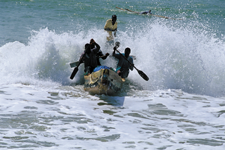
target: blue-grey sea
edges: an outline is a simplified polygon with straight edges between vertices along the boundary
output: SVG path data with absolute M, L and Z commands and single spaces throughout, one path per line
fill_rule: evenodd
M 0 149 L 43 150 L 68 150 L 72 149 L 89 150 L 142 150 L 146 149 L 153 150 L 225 150 L 225 0 L 134 0 L 85 0 L 81 1 L 75 0 L 0 0 Z M 84 49 L 84 45 L 92 38 L 100 45 L 103 53 L 113 53 L 113 48 L 107 45 L 107 33 L 103 29 L 106 22 L 113 14 L 117 14 L 118 29 L 115 40 L 121 43 L 119 49 L 122 53 L 126 47 L 131 47 L 131 54 L 137 58 L 134 62 L 135 66 L 149 77 L 149 81 L 145 81 L 135 69 L 131 71 L 121 90 L 116 96 L 98 95 L 91 95 L 83 89 L 83 65 L 80 66 L 78 72 L 73 80 L 69 78 L 73 70 L 69 64 L 78 60 Z M 111 56 L 105 60 L 101 60 L 101 64 L 115 68 L 117 63 Z M 139 12 L 151 9 L 153 15 L 141 15 L 118 9 L 116 7 Z

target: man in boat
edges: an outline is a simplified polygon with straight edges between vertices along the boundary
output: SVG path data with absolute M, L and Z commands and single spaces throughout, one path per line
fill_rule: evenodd
M 108 35 L 107 40 L 110 44 L 110 41 L 112 44 L 114 39 L 112 33 L 113 32 L 114 32 L 114 36 L 116 37 L 117 25 L 117 21 L 116 23 L 117 17 L 116 15 L 112 15 L 112 19 L 108 19 L 105 24 L 104 29 L 104 30 L 108 32 L 109 36 Z
M 129 74 L 129 70 L 133 70 L 133 58 L 129 56 L 131 51 L 129 47 L 126 48 L 124 52 L 126 53 L 122 54 L 116 54 L 115 52 L 117 49 L 116 45 L 113 49 L 114 49 L 113 53 L 112 55 L 119 60 L 117 66 L 116 71 L 119 75 L 120 76 L 122 77 L 120 78 L 127 78 Z
M 97 53 L 99 52 L 100 48 L 100 46 L 93 40 L 95 39 L 91 39 L 90 41 L 90 45 L 89 43 L 85 44 L 85 50 L 83 54 L 81 55 L 80 59 L 83 63 L 84 61 L 85 67 L 84 69 L 85 75 L 87 75 L 93 72 L 94 68 L 98 66 L 97 57 Z
M 99 60 L 99 58 L 102 58 L 104 61 L 109 55 L 109 53 L 107 53 L 104 55 L 102 51 L 99 49 L 96 55 L 97 62 L 97 66 L 101 66 L 101 64 Z M 91 49 L 94 49 L 95 48 L 95 44 L 94 43 L 92 44 L 90 44 Z M 89 42 L 91 43 L 91 41 Z

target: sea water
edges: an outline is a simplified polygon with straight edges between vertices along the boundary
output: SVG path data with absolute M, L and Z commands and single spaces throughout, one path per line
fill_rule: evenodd
M 168 1 L 156 0 L 123 1 L 117 0 L 87 0 L 83 1 L 69 0 L 0 0 L 0 149 L 7 149 L 114 149 L 178 149 L 187 150 L 194 149 L 225 150 L 225 66 L 225 1 L 221 0 L 212 1 L 208 0 L 182 0 L 178 1 L 172 0 Z M 113 48 L 106 45 L 106 39 L 107 33 L 103 30 L 106 20 L 111 18 L 113 14 L 117 14 L 118 30 L 115 39 L 121 43 L 119 49 L 122 53 L 126 47 L 131 47 L 131 54 L 137 58 L 134 62 L 135 66 L 149 77 L 149 81 L 144 80 L 135 69 L 131 71 L 121 91 L 116 96 L 96 95 L 91 95 L 83 90 L 83 65 L 80 66 L 78 72 L 73 80 L 68 79 L 73 71 L 69 64 L 78 60 L 84 49 L 84 45 L 92 38 L 100 45 L 103 53 L 113 53 Z M 151 9 L 153 14 L 158 16 L 140 15 L 118 9 L 116 7 L 124 8 L 139 12 Z M 101 64 L 116 68 L 116 61 L 109 56 L 106 60 L 101 60 Z

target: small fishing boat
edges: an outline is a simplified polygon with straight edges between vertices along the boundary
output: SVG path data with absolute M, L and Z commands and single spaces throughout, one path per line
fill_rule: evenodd
M 101 95 L 102 94 L 109 95 L 113 95 L 121 89 L 122 85 L 122 83 L 126 80 L 122 78 L 114 71 L 114 70 L 106 66 L 98 66 L 100 67 L 96 67 L 92 73 L 84 76 L 85 83 L 84 84 L 84 90 L 89 92 L 91 94 L 97 94 Z

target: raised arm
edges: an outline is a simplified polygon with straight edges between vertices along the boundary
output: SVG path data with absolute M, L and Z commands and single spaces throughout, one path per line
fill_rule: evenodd
M 120 55 L 119 54 L 115 54 L 115 52 L 117 49 L 116 45 L 113 49 L 115 50 L 113 51 L 112 56 L 113 56 L 118 59 L 120 58 Z
M 94 46 L 95 47 L 90 50 L 93 51 L 91 52 L 98 53 L 99 49 L 100 51 L 100 46 L 92 39 L 91 38 L 90 44 L 92 45 L 93 43 Z

